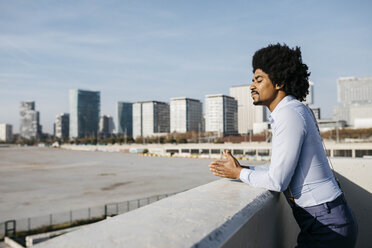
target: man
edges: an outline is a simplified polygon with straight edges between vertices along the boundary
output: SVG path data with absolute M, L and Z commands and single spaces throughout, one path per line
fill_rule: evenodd
M 254 55 L 252 61 L 254 76 L 250 87 L 254 105 L 263 105 L 269 108 L 271 114 L 269 118 L 273 135 L 272 142 L 272 154 L 269 166 L 262 166 L 242 168 L 237 160 L 233 157 L 229 151 L 224 152 L 227 161 L 213 161 L 209 166 L 214 175 L 227 178 L 238 179 L 254 187 L 260 187 L 279 192 L 284 192 L 292 208 L 294 216 L 301 230 L 297 239 L 297 247 L 354 247 L 357 235 L 357 225 L 352 213 L 348 206 L 328 163 L 316 122 L 310 109 L 302 103 L 308 93 L 308 78 L 310 74 L 307 67 L 302 61 L 301 52 L 299 47 L 292 49 L 285 45 L 276 44 L 258 50 Z

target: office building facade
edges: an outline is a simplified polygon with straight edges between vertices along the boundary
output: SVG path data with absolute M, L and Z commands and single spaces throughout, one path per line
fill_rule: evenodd
M 113 134 L 115 127 L 113 119 L 110 115 L 102 115 L 101 117 L 100 115 L 99 128 L 99 132 L 100 136 L 105 137 L 103 138 L 111 137 L 112 133 Z
M 215 95 L 207 95 L 205 101 L 206 106 L 205 123 L 205 132 L 216 132 L 219 136 L 226 135 L 234 135 L 238 133 L 238 104 L 236 98 L 220 94 Z
M 70 90 L 69 94 L 70 102 L 70 127 L 69 132 L 70 138 L 95 137 L 97 137 L 98 133 L 99 124 L 100 108 L 100 91 L 92 91 L 82 90 L 76 89 L 78 90 Z
M 143 136 L 142 127 L 142 103 L 140 102 L 135 102 L 137 103 L 133 103 L 133 107 L 132 110 L 133 110 L 132 114 L 133 126 L 132 130 L 133 138 L 141 137 Z
M 363 119 L 371 118 L 367 115 L 371 112 L 372 106 L 372 77 L 344 77 L 338 79 L 337 84 L 338 101 L 340 105 L 333 108 L 333 119 L 337 121 L 346 121 L 347 125 L 354 126 L 357 119 L 359 123 L 360 122 L 364 122 Z
M 242 85 L 230 87 L 230 96 L 235 98 L 237 100 L 238 108 L 238 130 L 239 134 L 245 134 L 249 133 L 253 131 L 254 123 L 263 123 L 267 121 L 266 114 L 267 116 L 267 108 L 263 106 L 257 106 L 253 105 L 253 100 L 251 94 L 250 85 Z
M 170 132 L 170 107 L 168 103 L 156 101 L 147 101 L 143 102 L 138 102 L 133 104 L 133 137 L 136 138 L 141 136 L 144 137 L 152 136 L 156 135 L 165 134 Z
M 183 133 L 191 131 L 202 131 L 202 120 L 203 116 L 202 109 L 202 103 L 198 100 L 188 98 L 184 97 L 178 98 L 172 98 L 170 104 L 170 132 L 176 132 Z
M 338 102 L 345 105 L 350 105 L 354 104 L 363 105 L 372 105 L 372 77 L 342 77 L 344 78 L 339 78 L 337 82 Z
M 56 137 L 61 139 L 65 139 L 69 138 L 69 131 L 70 115 L 67 113 L 62 113 L 58 115 L 57 116 L 55 122 L 55 135 Z
M 127 102 L 118 102 L 117 107 L 117 131 L 118 135 L 134 136 L 133 135 L 133 103 Z
M 40 124 L 40 116 L 39 112 L 35 110 L 35 102 L 33 101 L 25 101 L 20 103 L 20 137 L 27 139 L 36 139 L 40 138 L 42 130 L 42 128 Z
M 4 123 L 1 123 L 0 126 L 0 141 L 4 142 L 8 142 L 12 140 L 12 125 Z

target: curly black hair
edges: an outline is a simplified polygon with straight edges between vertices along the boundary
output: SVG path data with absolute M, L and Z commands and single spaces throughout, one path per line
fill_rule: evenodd
M 301 101 L 305 100 L 306 96 L 309 92 L 308 90 L 309 86 L 308 77 L 310 76 L 310 72 L 308 72 L 308 66 L 302 62 L 301 51 L 299 47 L 291 49 L 285 44 L 281 45 L 279 43 L 275 45 L 270 44 L 270 45 L 255 52 L 252 60 L 253 74 L 258 69 L 260 69 L 269 75 L 270 80 L 272 81 L 273 85 L 284 85 L 283 90 L 288 95 L 293 95 L 297 99 Z

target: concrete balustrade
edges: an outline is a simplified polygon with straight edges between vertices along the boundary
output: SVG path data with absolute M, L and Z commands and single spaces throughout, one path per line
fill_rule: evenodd
M 200 157 L 208 157 L 212 158 L 219 157 L 222 151 L 229 148 L 233 154 L 239 157 L 242 156 L 262 156 L 268 158 L 271 154 L 271 143 L 263 142 L 244 142 L 242 143 L 226 143 L 222 144 L 204 143 L 171 144 L 139 144 L 121 145 L 117 144 L 111 145 L 75 145 L 63 144 L 61 148 L 74 150 L 89 151 L 116 152 L 127 152 L 140 153 L 147 149 L 149 153 L 165 156 L 173 155 L 183 157 L 193 155 L 197 155 Z M 346 157 L 344 158 L 354 157 L 361 158 L 365 156 L 370 157 L 372 156 L 372 143 L 339 143 L 327 141 L 325 144 L 328 156 L 333 157 Z
M 162 200 L 133 211 L 88 226 L 38 245 L 35 247 L 294 247 L 299 230 L 295 222 L 290 209 L 282 194 L 272 192 L 259 188 L 253 188 L 237 180 L 221 179 Z M 372 184 L 370 178 L 372 174 L 372 159 L 334 159 L 333 163 L 347 198 L 356 215 L 359 225 L 359 235 L 357 247 L 370 247 L 372 216 L 370 212 L 372 208 Z
M 263 189 L 253 188 L 238 181 L 233 181 L 222 179 L 196 188 L 152 204 L 139 209 L 101 222 L 43 243 L 39 247 L 193 247 L 216 247 L 229 246 L 234 247 L 238 244 L 245 246 L 249 243 L 251 247 L 275 247 L 278 243 L 282 247 L 295 244 L 296 227 L 294 223 L 283 219 L 290 218 L 289 208 L 284 208 L 286 203 L 278 193 L 273 193 Z M 286 228 L 282 228 L 282 223 L 286 223 Z M 278 234 L 278 230 L 287 231 Z M 291 228 L 293 232 L 286 232 Z

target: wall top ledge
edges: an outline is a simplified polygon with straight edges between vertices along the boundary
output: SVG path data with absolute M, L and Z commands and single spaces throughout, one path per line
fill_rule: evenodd
M 233 233 L 237 230 L 261 209 L 269 199 L 275 198 L 275 193 L 259 188 L 253 188 L 237 180 L 221 179 L 159 201 L 130 212 L 84 227 L 78 230 L 55 238 L 33 247 L 77 247 L 81 248 L 90 247 L 218 247 L 224 244 Z

